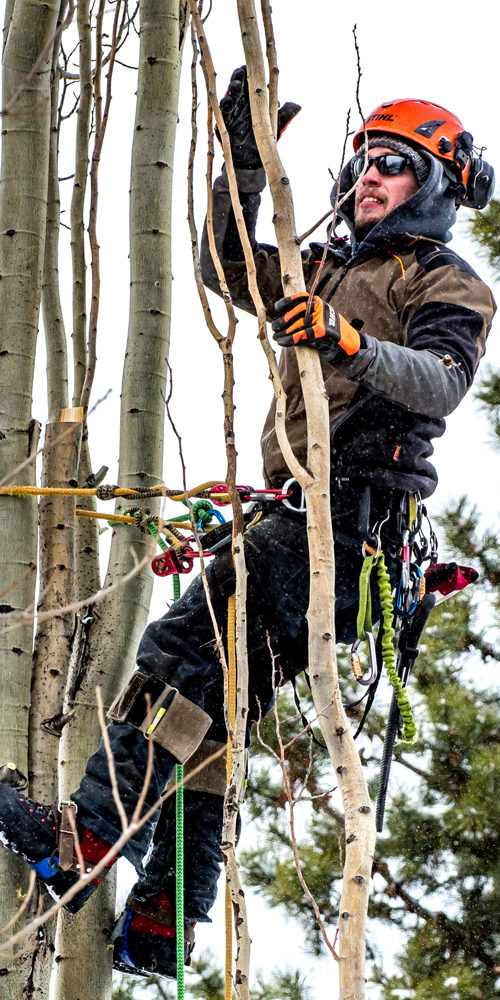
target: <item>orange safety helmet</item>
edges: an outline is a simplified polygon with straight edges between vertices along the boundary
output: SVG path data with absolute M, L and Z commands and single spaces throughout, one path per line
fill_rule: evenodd
M 471 135 L 465 131 L 461 122 L 457 117 L 439 105 L 423 100 L 399 99 L 380 104 L 366 119 L 366 129 L 371 137 L 377 133 L 392 134 L 424 148 L 431 154 L 458 166 L 465 186 L 467 182 L 473 140 Z M 356 153 L 364 139 L 364 129 L 360 128 L 352 141 Z
M 456 116 L 441 106 L 424 100 L 397 99 L 380 104 L 366 119 L 366 130 L 370 138 L 376 137 L 377 133 L 394 135 L 426 150 L 443 161 L 446 172 L 459 183 L 458 201 L 475 208 L 483 208 L 492 197 L 495 180 L 493 168 L 480 157 L 474 155 L 472 134 L 464 130 L 462 123 Z M 356 153 L 364 140 L 364 128 L 362 127 L 354 134 L 353 145 Z

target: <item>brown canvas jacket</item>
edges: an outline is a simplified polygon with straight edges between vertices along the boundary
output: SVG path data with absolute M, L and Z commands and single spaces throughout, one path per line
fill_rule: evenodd
M 316 291 L 361 332 L 362 344 L 359 353 L 332 365 L 322 362 L 332 424 L 348 410 L 359 385 L 396 407 L 441 424 L 441 430 L 433 430 L 431 436 L 444 432 L 444 417 L 455 408 L 471 385 L 496 308 L 490 290 L 466 262 L 440 241 L 404 232 L 387 238 L 387 225 L 384 240 L 365 241 L 351 257 L 348 249 L 337 242 L 328 253 Z M 287 400 L 287 432 L 296 456 L 304 463 L 306 454 L 306 422 L 295 351 L 283 349 L 279 365 Z M 277 248 L 254 243 L 258 284 L 271 321 L 274 313 L 274 303 L 283 296 Z M 263 429 L 262 448 L 266 484 L 278 486 L 290 476 L 275 436 L 273 402 Z M 225 276 L 235 305 L 254 312 L 247 285 L 245 265 L 243 261 L 223 259 Z M 214 186 L 215 235 L 222 252 L 230 217 L 227 184 L 223 175 Z M 318 268 L 323 246 L 315 244 L 302 254 L 305 285 L 309 288 Z M 215 289 L 205 240 L 201 250 L 204 281 Z M 261 171 L 241 171 L 240 187 L 249 187 Z

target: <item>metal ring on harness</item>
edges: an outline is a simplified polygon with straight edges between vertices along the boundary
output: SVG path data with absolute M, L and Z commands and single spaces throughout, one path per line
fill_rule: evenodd
M 372 534 L 376 540 L 377 544 L 375 549 L 364 540 L 362 544 L 362 555 L 364 559 L 368 555 L 372 555 L 377 558 L 381 550 L 381 530 L 384 524 L 389 520 L 390 515 L 388 512 L 386 516 L 382 519 L 374 526 Z
M 296 512 L 305 513 L 306 511 L 306 505 L 303 491 L 300 487 L 300 493 L 299 506 L 294 506 L 290 499 L 284 497 L 282 500 L 283 505 L 289 509 Z M 282 494 L 291 493 L 293 489 L 293 484 L 299 485 L 296 479 L 292 477 L 282 486 Z

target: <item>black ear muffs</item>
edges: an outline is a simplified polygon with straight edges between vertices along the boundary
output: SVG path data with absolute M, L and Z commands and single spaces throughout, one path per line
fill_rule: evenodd
M 462 132 L 457 135 L 455 142 L 454 161 L 458 172 L 461 176 L 469 160 L 469 170 L 466 188 L 463 184 L 458 192 L 460 203 L 465 206 L 480 210 L 486 206 L 493 196 L 495 184 L 495 178 L 494 169 L 480 157 L 474 156 L 473 147 L 473 138 L 470 132 Z
M 480 157 L 472 157 L 470 163 L 466 192 L 466 196 L 462 203 L 464 206 L 473 208 L 479 210 L 485 208 L 493 196 L 495 185 L 495 175 L 493 167 Z

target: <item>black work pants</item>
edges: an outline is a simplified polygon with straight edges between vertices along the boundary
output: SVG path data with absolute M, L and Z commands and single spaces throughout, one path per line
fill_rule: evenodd
M 248 600 L 249 704 L 248 741 L 253 721 L 270 710 L 273 700 L 272 660 L 268 644 L 285 679 L 296 675 L 307 666 L 307 624 L 305 618 L 309 597 L 309 566 L 305 516 L 280 507 L 245 532 L 245 554 L 248 573 Z M 205 738 L 224 743 L 227 738 L 223 709 L 223 679 L 201 578 L 197 578 L 161 619 L 148 625 L 139 647 L 136 664 L 143 672 L 155 674 L 208 713 L 213 721 Z M 222 825 L 222 797 L 185 790 L 185 915 L 205 921 L 215 898 L 220 859 L 219 843 Z M 161 890 L 172 896 L 175 826 L 171 798 L 163 806 L 161 818 L 156 814 L 128 843 L 122 852 L 138 870 L 141 897 L 154 896 Z M 108 841 L 116 841 L 121 829 L 111 792 L 107 759 L 102 745 L 88 762 L 86 773 L 75 796 L 81 821 Z M 109 730 L 119 791 L 128 816 L 132 814 L 143 786 L 149 746 L 142 732 L 127 724 L 113 723 Z M 342 523 L 342 539 L 335 546 L 336 578 L 336 625 L 338 641 L 351 642 L 355 637 L 362 546 L 346 544 L 349 526 Z M 226 634 L 227 598 L 234 590 L 234 574 L 229 544 L 215 555 L 207 571 L 213 606 L 223 638 Z M 153 773 L 146 799 L 146 806 L 152 805 L 161 795 L 176 763 L 173 755 L 155 743 Z M 154 841 L 145 872 L 141 861 Z M 373 593 L 374 621 L 378 618 L 379 604 Z

